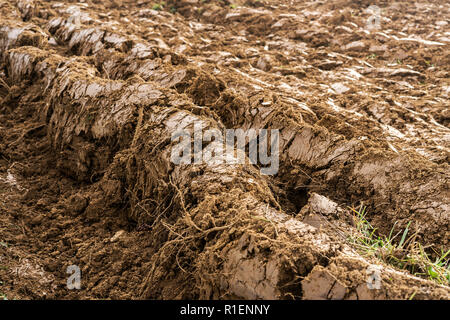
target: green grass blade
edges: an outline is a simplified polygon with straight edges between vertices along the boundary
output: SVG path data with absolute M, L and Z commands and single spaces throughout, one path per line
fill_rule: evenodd
M 409 230 L 409 227 L 411 223 L 411 221 L 410 221 L 407 226 L 403 233 L 401 240 L 399 244 L 399 248 L 401 248 L 402 247 L 404 243 Z

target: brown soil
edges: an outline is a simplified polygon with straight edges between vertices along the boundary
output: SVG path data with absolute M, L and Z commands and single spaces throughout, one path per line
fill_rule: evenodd
M 352 229 L 353 219 L 348 206 L 368 205 L 370 221 L 380 234 L 388 234 L 394 225 L 400 230 L 409 223 L 419 242 L 431 250 L 450 250 L 450 145 L 449 8 L 446 0 L 394 1 L 326 1 L 316 2 L 273 0 L 222 1 L 168 0 L 163 10 L 152 10 L 154 1 L 73 1 L 0 0 L 0 294 L 10 299 L 386 299 L 450 299 L 450 288 L 399 270 L 376 259 L 360 256 L 333 226 Z M 206 128 L 280 129 L 280 170 L 276 176 L 264 176 L 254 165 L 174 165 L 170 160 L 172 132 L 190 128 L 192 121 L 201 121 Z M 66 268 L 71 265 L 80 266 L 82 273 L 82 290 L 68 290 Z M 381 8 L 380 30 L 367 30 L 368 6 L 375 4 Z M 369 290 L 366 282 L 369 269 L 381 269 L 381 289 Z

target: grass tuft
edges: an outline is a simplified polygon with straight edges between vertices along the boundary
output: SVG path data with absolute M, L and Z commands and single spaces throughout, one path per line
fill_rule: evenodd
M 397 223 L 394 224 L 388 236 L 379 235 L 367 219 L 367 212 L 365 206 L 361 206 L 358 210 L 350 208 L 354 214 L 354 219 L 356 230 L 349 232 L 349 240 L 360 254 L 367 256 L 373 256 L 395 267 L 408 271 L 414 275 L 424 277 L 444 285 L 450 285 L 450 250 L 446 252 L 436 252 L 437 259 L 432 260 L 425 251 L 423 246 L 416 241 L 417 235 L 416 233 L 409 235 L 411 222 L 409 222 L 405 229 L 394 234 L 394 231 Z M 397 241 L 399 235 L 401 235 L 400 241 Z

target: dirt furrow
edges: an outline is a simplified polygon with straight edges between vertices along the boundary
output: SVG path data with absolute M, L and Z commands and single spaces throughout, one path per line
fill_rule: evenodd
M 403 66 L 366 62 L 372 33 L 363 31 L 367 12 L 349 10 L 339 11 L 330 4 L 301 3 L 292 12 L 281 2 L 247 1 L 235 9 L 231 3 L 168 1 L 164 8 L 173 8 L 173 12 L 161 11 L 128 1 L 69 5 L 60 2 L 20 1 L 1 1 L 0 44 L 0 121 L 0 189 L 11 203 L 1 202 L 0 230 L 8 230 L 5 225 L 17 225 L 18 229 L 5 234 L 15 247 L 5 246 L 3 260 L 27 281 L 10 291 L 21 297 L 64 297 L 65 266 L 81 264 L 88 280 L 82 291 L 69 293 L 69 297 L 85 298 L 101 297 L 175 299 L 222 299 L 226 298 L 269 299 L 303 298 L 308 299 L 449 299 L 449 287 L 411 275 L 356 251 L 342 231 L 355 229 L 355 221 L 348 207 L 363 203 L 371 209 L 368 218 L 379 234 L 389 234 L 393 228 L 409 227 L 421 244 L 448 251 L 450 235 L 449 177 L 449 130 L 445 114 L 449 96 L 443 91 L 446 66 L 439 74 L 417 62 Z M 234 150 L 226 149 L 213 160 L 198 164 L 174 164 L 175 133 L 195 131 L 196 126 L 217 132 L 232 128 L 259 132 L 263 129 L 279 129 L 279 171 L 273 176 L 264 175 L 262 165 L 250 164 L 251 150 L 245 151 L 245 163 L 238 163 Z M 407 53 L 423 49 L 425 64 L 431 52 L 442 55 L 448 44 L 437 23 L 436 32 L 424 40 L 396 30 L 375 38 L 388 48 L 402 43 Z M 195 149 L 188 159 L 200 159 L 221 149 L 219 141 L 206 141 L 205 150 L 195 150 L 196 135 L 185 141 Z M 367 281 L 375 273 L 380 286 L 375 291 Z M 334 13 L 316 20 L 317 12 L 327 9 Z M 387 49 L 372 49 L 373 54 L 387 51 L 383 59 L 393 59 Z M 310 21 L 309 32 L 300 30 Z M 430 92 L 418 82 L 426 82 Z M 41 260 L 37 252 L 49 257 Z M 340 34 L 334 40 L 330 32 Z

